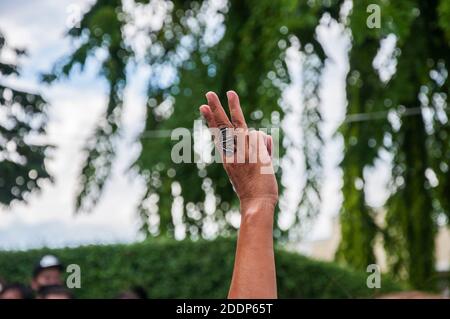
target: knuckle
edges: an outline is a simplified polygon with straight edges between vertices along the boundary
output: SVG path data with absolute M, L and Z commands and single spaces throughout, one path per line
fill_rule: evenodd
M 229 128 L 229 126 L 225 121 L 221 120 L 217 121 L 216 122 L 217 126 L 219 129 L 228 128 Z

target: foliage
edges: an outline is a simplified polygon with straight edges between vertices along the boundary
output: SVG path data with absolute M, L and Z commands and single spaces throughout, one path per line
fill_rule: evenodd
M 341 130 L 345 140 L 345 154 L 341 166 L 345 173 L 343 190 L 344 200 L 341 216 L 342 232 L 341 257 L 348 263 L 360 269 L 374 260 L 372 244 L 377 230 L 365 200 L 364 189 L 365 180 L 364 171 L 373 165 L 383 152 L 392 155 L 391 179 L 389 184 L 390 196 L 386 204 L 386 226 L 380 230 L 383 234 L 389 259 L 393 272 L 403 277 L 408 277 L 412 285 L 421 288 L 429 287 L 434 270 L 434 239 L 439 214 L 449 214 L 448 166 L 450 159 L 448 135 L 449 131 L 447 102 L 450 86 L 448 82 L 448 67 L 450 63 L 450 43 L 445 36 L 449 31 L 448 22 L 448 1 L 418 1 L 354 1 L 348 24 L 353 36 L 347 90 L 349 102 L 347 112 L 350 116 L 367 113 L 382 115 L 371 125 L 363 121 L 344 123 Z M 396 40 L 396 47 L 389 59 L 395 63 L 395 72 L 387 79 L 382 79 L 379 70 L 371 63 L 376 57 L 382 41 L 393 34 Z M 370 29 L 366 27 L 367 14 L 365 10 L 371 2 L 381 6 L 381 29 Z M 437 182 L 432 182 L 434 175 Z
M 408 278 L 415 287 L 423 288 L 429 284 L 434 264 L 434 238 L 438 221 L 448 222 L 450 215 L 450 183 L 449 172 L 450 150 L 447 100 L 450 88 L 448 77 L 450 28 L 450 6 L 447 0 L 376 1 L 362 0 L 355 1 L 323 0 L 308 1 L 232 0 L 222 7 L 212 7 L 213 1 L 127 1 L 129 8 L 120 0 L 98 0 L 68 34 L 75 44 L 75 52 L 60 62 L 46 79 L 52 80 L 66 76 L 103 52 L 105 57 L 100 60 L 100 73 L 110 85 L 109 101 L 95 133 L 87 145 L 87 157 L 82 174 L 84 182 L 78 196 L 77 207 L 87 211 L 96 204 L 109 175 L 115 151 L 115 142 L 120 136 L 123 93 L 135 66 L 148 65 L 151 70 L 148 80 L 148 101 L 144 130 L 138 139 L 143 149 L 134 165 L 147 182 L 147 191 L 139 208 L 143 232 L 147 235 L 173 235 L 175 226 L 171 210 L 173 201 L 181 202 L 184 209 L 183 219 L 188 237 L 198 238 L 212 222 L 219 226 L 216 235 L 229 234 L 229 215 L 238 204 L 221 165 L 175 164 L 170 159 L 171 141 L 167 138 L 153 138 L 154 131 L 167 132 L 179 127 L 191 127 L 194 120 L 198 119 L 198 106 L 204 102 L 203 92 L 214 89 L 223 99 L 228 88 L 239 91 L 246 116 L 253 127 L 278 127 L 289 107 L 281 102 L 281 92 L 290 82 L 285 62 L 285 49 L 300 39 L 304 64 L 303 111 L 301 123 L 306 174 L 300 209 L 290 230 L 296 231 L 302 216 L 314 216 L 317 212 L 322 179 L 321 164 L 321 115 L 319 111 L 321 76 L 326 57 L 316 37 L 316 29 L 326 15 L 329 21 L 337 21 L 351 35 L 350 68 L 347 79 L 347 117 L 339 131 L 344 138 L 343 179 L 342 191 L 344 199 L 341 211 L 342 239 L 337 258 L 359 270 L 375 261 L 373 246 L 375 236 L 382 233 L 392 271 L 402 278 Z M 391 159 L 391 176 L 388 187 L 390 194 L 385 206 L 386 213 L 385 226 L 379 228 L 374 221 L 375 212 L 367 204 L 365 190 L 367 169 L 373 167 L 384 153 Z M 374 63 L 383 42 L 394 37 L 397 46 L 386 62 L 395 70 L 386 77 Z M 366 25 L 368 4 L 378 4 L 381 9 L 381 29 L 371 29 Z M 216 194 L 216 209 L 211 215 L 206 210 L 204 204 L 206 194 Z M 133 10 L 140 10 L 151 17 L 150 25 L 138 25 Z M 143 53 L 139 53 L 132 38 L 144 35 L 149 40 Z M 351 12 L 345 17 L 341 10 L 344 2 L 354 4 Z M 283 238 L 289 231 L 276 226 L 276 238 Z M 207 18 L 212 16 L 221 23 L 211 29 Z M 160 24 L 153 13 L 161 9 L 164 13 Z M 286 138 L 280 151 L 295 146 Z
M 198 108 L 205 101 L 204 94 L 209 90 L 215 90 L 224 101 L 226 90 L 233 89 L 239 92 L 245 115 L 251 127 L 279 127 L 285 110 L 290 107 L 282 104 L 281 93 L 290 82 L 285 62 L 285 50 L 296 36 L 301 37 L 302 43 L 316 49 L 306 52 L 305 75 L 309 80 L 305 85 L 305 109 L 301 125 L 308 142 L 303 143 L 307 173 L 301 205 L 306 216 L 313 217 L 317 214 L 321 179 L 320 162 L 322 141 L 317 123 L 321 116 L 317 107 L 320 101 L 317 96 L 324 55 L 314 35 L 314 29 L 322 15 L 329 11 L 333 17 L 339 13 L 330 9 L 332 5 L 343 1 L 330 1 L 307 4 L 303 1 L 285 0 L 276 2 L 267 0 L 230 1 L 223 7 L 214 6 L 214 1 L 136 1 L 131 9 L 126 7 L 122 1 L 109 1 L 99 0 L 85 14 L 79 24 L 67 33 L 77 45 L 75 51 L 55 66 L 54 72 L 44 78 L 49 81 L 69 75 L 78 66 L 83 67 L 88 59 L 100 51 L 107 51 L 106 58 L 101 63 L 100 71 L 110 85 L 109 105 L 90 146 L 82 174 L 84 181 L 78 197 L 78 208 L 90 210 L 98 199 L 109 173 L 114 154 L 114 140 L 119 136 L 124 84 L 129 80 L 127 72 L 132 66 L 148 65 L 152 71 L 148 79 L 148 101 L 144 132 L 140 136 L 142 151 L 134 166 L 147 181 L 147 191 L 138 209 L 142 220 L 142 230 L 146 235 L 173 234 L 175 226 L 171 214 L 171 206 L 176 198 L 182 199 L 185 212 L 183 219 L 189 237 L 197 237 L 202 234 L 207 223 L 214 222 L 219 226 L 217 234 L 227 234 L 230 227 L 228 215 L 237 207 L 236 197 L 223 169 L 218 165 L 173 163 L 170 157 L 172 142 L 167 138 L 154 138 L 154 131 L 166 132 L 179 127 L 190 128 L 199 115 Z M 164 16 L 159 25 L 137 26 L 132 11 L 147 12 L 150 22 L 159 19 L 150 12 L 164 10 Z M 127 27 L 137 31 L 133 35 L 143 34 L 149 41 L 144 54 L 137 54 L 132 37 L 126 34 Z M 207 214 L 203 204 L 207 193 L 215 193 L 217 204 L 214 214 Z M 289 140 L 283 140 L 280 152 L 283 157 L 285 147 L 295 147 Z M 173 196 L 171 190 L 175 182 L 181 187 L 181 192 Z M 221 23 L 213 27 L 207 25 L 210 16 Z M 275 233 L 278 238 L 286 234 L 286 230 L 277 227 Z M 156 213 L 159 222 L 156 226 L 150 222 Z M 299 213 L 294 222 L 292 229 L 300 224 Z M 167 80 L 164 74 L 176 74 Z
M 44 161 L 48 145 L 38 141 L 37 137 L 45 133 L 46 118 L 44 111 L 46 102 L 40 95 L 16 89 L 7 84 L 8 79 L 19 75 L 19 66 L 14 62 L 7 62 L 0 60 L 0 204 L 8 205 L 15 200 L 22 201 L 32 191 L 39 188 L 40 183 L 49 176 L 44 165 Z M 13 57 L 12 61 L 16 60 L 25 54 L 24 50 L 8 47 L 4 36 L 0 31 L 0 56 L 7 50 Z
M 92 246 L 51 250 L 47 249 L 33 250 L 25 252 L 0 252 L 0 276 L 10 281 L 26 282 L 30 280 L 32 265 L 45 253 L 57 254 L 66 265 L 74 263 L 81 267 L 81 288 L 74 291 L 78 298 L 112 298 L 134 285 L 139 285 L 146 289 L 150 298 L 226 298 L 230 283 L 234 257 L 235 241 L 230 239 L 194 242 L 187 240 L 177 242 L 170 240 L 152 239 L 143 243 L 128 245 Z M 313 261 L 297 254 L 278 249 L 276 254 L 278 290 L 280 298 L 346 298 L 371 297 L 375 293 L 380 294 L 399 290 L 399 286 L 387 278 L 382 278 L 381 289 L 369 289 L 366 285 L 367 273 L 350 271 L 331 263 Z

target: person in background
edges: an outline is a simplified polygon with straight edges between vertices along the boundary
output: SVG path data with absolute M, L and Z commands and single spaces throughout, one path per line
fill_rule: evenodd
M 147 293 L 146 292 L 143 287 L 139 286 L 135 286 L 130 289 L 119 294 L 116 298 L 117 299 L 148 299 Z
M 6 281 L 4 280 L 0 277 L 0 294 L 4 288 L 5 284 L 6 286 Z
M 37 299 L 73 299 L 74 297 L 70 290 L 65 287 L 61 285 L 46 285 L 48 286 L 43 286 L 38 290 L 37 295 Z
M 49 286 L 58 286 L 62 285 L 63 281 L 62 276 L 63 278 L 63 266 L 57 257 L 50 255 L 44 255 L 36 265 L 33 272 L 33 278 L 31 284 L 32 289 L 37 293 L 42 287 Z
M 4 284 L 2 289 L 0 289 L 0 299 L 33 299 L 33 294 L 32 290 L 28 287 L 22 284 L 18 283 L 13 283 L 11 284 Z

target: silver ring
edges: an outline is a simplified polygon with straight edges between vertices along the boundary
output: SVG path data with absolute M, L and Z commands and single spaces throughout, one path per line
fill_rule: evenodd
M 225 127 L 220 129 L 221 134 L 220 135 L 220 142 L 222 150 L 225 156 L 226 155 L 233 155 L 235 151 L 234 145 L 234 141 L 233 128 L 232 128 Z

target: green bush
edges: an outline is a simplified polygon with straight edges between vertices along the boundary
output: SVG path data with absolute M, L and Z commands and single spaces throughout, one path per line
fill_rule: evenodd
M 33 266 L 42 255 L 49 253 L 55 254 L 66 264 L 78 264 L 81 268 L 81 288 L 73 291 L 78 298 L 111 298 L 134 285 L 144 286 L 151 298 L 226 298 L 230 282 L 234 260 L 235 240 L 229 239 L 220 239 L 213 241 L 175 241 L 158 239 L 130 245 L 85 246 L 76 248 L 31 250 L 23 252 L 0 252 L 0 277 L 12 282 L 29 282 Z M 277 249 L 276 256 L 279 297 L 284 298 L 352 298 L 371 297 L 375 294 L 398 290 L 398 285 L 383 277 L 381 289 L 369 289 L 366 285 L 367 273 L 350 271 L 331 263 L 313 261 L 297 254 Z

